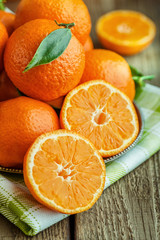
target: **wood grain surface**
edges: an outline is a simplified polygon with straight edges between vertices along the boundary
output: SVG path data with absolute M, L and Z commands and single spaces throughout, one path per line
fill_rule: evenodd
M 101 197 L 95 205 L 89 211 L 72 216 L 56 224 L 40 233 L 33 238 L 27 237 L 17 228 L 2 216 L 0 214 L 0 240 L 25 240 L 29 239 L 38 240 L 68 240 L 72 239 L 81 240 L 119 240 L 123 239 L 128 240 L 160 240 L 160 153 L 157 153 L 142 165 L 126 176 L 104 191 Z M 155 21 L 158 30 L 156 38 L 153 44 L 143 52 L 134 56 L 126 58 L 128 62 L 146 74 L 155 74 L 156 78 L 151 83 L 160 87 L 160 35 L 159 31 L 160 15 L 160 0 L 85 0 L 91 14 L 93 27 L 91 35 L 96 48 L 101 47 L 97 39 L 95 32 L 95 24 L 98 18 L 103 14 L 111 10 L 118 9 L 129 9 L 141 11 L 150 17 Z M 8 1 L 7 6 L 14 10 L 16 9 L 17 3 L 20 1 Z

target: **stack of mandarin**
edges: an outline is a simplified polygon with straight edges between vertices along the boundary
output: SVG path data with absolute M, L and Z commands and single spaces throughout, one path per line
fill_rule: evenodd
M 25 183 L 34 197 L 41 203 L 53 210 L 69 214 L 81 212 L 91 208 L 100 196 L 104 188 L 106 173 L 104 159 L 118 154 L 134 142 L 139 132 L 139 124 L 137 114 L 133 104 L 135 93 L 135 86 L 129 65 L 123 57 L 118 54 L 130 55 L 141 51 L 151 43 L 155 35 L 155 26 L 153 22 L 142 14 L 130 11 L 116 11 L 106 14 L 98 20 L 96 27 L 98 37 L 103 46 L 111 50 L 94 49 L 92 40 L 90 36 L 91 28 L 91 20 L 89 12 L 83 0 L 47 0 L 21 0 L 19 4 L 15 15 L 0 9 L 0 127 L 0 163 L 2 167 L 23 169 Z

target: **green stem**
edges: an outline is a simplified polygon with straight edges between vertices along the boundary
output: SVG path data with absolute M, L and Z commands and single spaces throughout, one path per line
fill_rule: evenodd
M 145 81 L 147 80 L 151 80 L 156 76 L 152 75 L 147 75 L 149 76 L 133 76 L 132 78 L 138 86 L 142 87 L 145 86 Z
M 66 28 L 71 28 L 76 25 L 74 24 L 76 23 L 69 23 L 67 24 L 63 23 L 59 23 L 55 20 L 54 19 L 55 23 L 59 26 L 62 26 Z
M 151 80 L 156 76 L 152 75 L 149 75 L 145 76 L 134 67 L 130 65 L 130 67 L 132 74 L 132 79 L 135 81 L 136 85 L 141 87 L 145 86 L 145 81 L 147 80 Z

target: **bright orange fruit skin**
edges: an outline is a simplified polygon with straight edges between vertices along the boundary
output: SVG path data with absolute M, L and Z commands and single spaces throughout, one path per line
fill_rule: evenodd
M 46 0 L 22 0 L 18 6 L 16 13 L 15 26 L 16 29 L 18 27 L 29 21 L 36 19 L 45 19 L 56 20 L 60 23 L 68 23 L 75 22 L 75 27 L 71 29 L 73 30 L 72 31 L 79 41 L 83 44 L 86 42 L 87 38 L 90 33 L 91 27 L 91 22 L 90 15 L 87 8 L 85 4 L 82 0 L 48 0 L 46 3 Z
M 85 55 L 83 47 L 81 43 L 77 39 L 73 34 L 72 37 L 67 48 L 60 57 L 48 64 L 38 66 L 33 68 L 27 72 L 23 73 L 24 70 L 33 57 L 38 47 L 43 39 L 50 33 L 55 30 L 59 28 L 55 22 L 50 20 L 44 19 L 37 19 L 32 21 L 28 22 L 17 29 L 13 33 L 8 42 L 5 50 L 4 61 L 6 71 L 10 79 L 18 89 L 24 93 L 24 94 L 33 98 L 45 101 L 51 101 L 65 95 L 78 84 L 80 80 L 83 73 L 85 62 Z
M 4 49 L 6 45 L 8 38 L 8 34 L 6 29 L 4 25 L 0 22 L 0 72 L 3 68 L 3 57 Z
M 0 73 L 0 101 L 3 101 L 18 97 L 22 95 L 18 90 L 13 84 L 8 77 L 5 71 L 4 71 Z M 64 97 L 61 97 L 59 98 L 49 102 L 45 102 L 50 105 L 54 108 L 59 109 L 61 109 L 64 99 Z
M 61 98 L 58 98 L 52 101 L 48 102 L 45 102 L 50 105 L 54 108 L 59 109 L 61 109 L 64 99 L 64 97 L 59 97 Z
M 81 81 L 81 83 L 92 80 L 95 80 L 102 79 L 118 88 L 122 91 L 132 100 L 134 99 L 135 93 L 135 84 L 132 78 L 131 71 L 129 66 L 125 59 L 118 54 L 112 51 L 100 49 L 94 49 L 86 52 L 86 59 L 84 72 Z
M 20 97 L 2 102 L 0 102 L 0 165 L 6 167 L 11 167 L 22 168 L 23 160 L 24 156 L 26 152 L 29 147 L 37 137 L 44 133 L 58 129 L 59 129 L 59 122 L 58 117 L 55 111 L 49 105 L 39 101 L 26 97 Z
M 12 35 L 10 34 L 14 31 L 14 27 L 15 15 L 11 13 L 10 13 L 0 10 L 0 20 L 5 26 L 7 30 L 9 35 Z
M 5 71 L 3 71 L 0 75 L 0 101 L 3 101 L 18 97 L 19 96 L 20 96 L 17 89 L 16 88 L 10 80 L 7 75 Z
M 96 25 L 96 31 L 99 39 L 102 45 L 106 48 L 117 52 L 123 55 L 132 55 L 138 53 L 146 48 L 153 40 L 156 34 L 156 27 L 153 21 L 149 18 L 143 14 L 139 12 L 127 10 L 116 10 L 118 11 L 113 11 L 106 14 L 99 18 Z
M 89 36 L 86 41 L 84 45 L 84 49 L 85 51 L 89 51 L 93 49 L 94 47 L 93 42 L 90 36 Z

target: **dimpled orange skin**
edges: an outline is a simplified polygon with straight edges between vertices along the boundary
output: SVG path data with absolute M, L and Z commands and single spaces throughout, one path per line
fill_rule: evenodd
M 5 26 L 7 30 L 9 35 L 12 35 L 10 34 L 14 31 L 14 27 L 15 15 L 11 13 L 6 12 L 2 10 L 0 10 L 0 20 Z
M 8 34 L 6 29 L 4 25 L 0 22 L 0 71 L 2 71 L 3 67 L 3 57 L 4 49 L 6 45 L 8 38 Z
M 86 59 L 84 72 L 81 81 L 81 83 L 92 80 L 97 80 L 102 79 L 116 87 L 122 91 L 133 101 L 133 100 L 135 96 L 135 84 L 132 78 L 131 71 L 129 66 L 125 59 L 118 54 L 112 51 L 100 49 L 94 49 L 86 52 Z
M 0 165 L 6 167 L 11 167 L 22 168 L 23 160 L 25 154 L 27 150 L 36 138 L 42 134 L 54 130 L 59 129 L 59 120 L 57 115 L 53 108 L 43 102 L 26 97 L 20 97 L 6 101 L 0 102 Z
M 94 47 L 93 42 L 90 36 L 87 38 L 87 40 L 84 45 L 84 49 L 85 51 L 89 51 L 93 49 Z
M 72 31 L 79 41 L 83 44 L 86 42 L 87 38 L 90 33 L 91 29 L 91 22 L 90 15 L 87 8 L 85 4 L 82 0 L 47 0 L 49 1 L 43 0 L 22 0 L 18 6 L 16 13 L 15 26 L 15 28 L 19 27 L 25 23 L 34 19 L 45 19 L 56 20 L 61 23 L 69 23 L 74 22 L 75 24 L 75 28 L 72 28 Z
M 28 22 L 14 31 L 7 44 L 5 51 L 4 59 L 5 69 L 10 79 L 18 89 L 24 93 L 24 94 L 33 98 L 45 101 L 51 101 L 65 95 L 79 83 L 84 70 L 85 60 L 85 56 L 84 49 L 82 45 L 73 34 L 68 46 L 60 57 L 48 64 L 46 64 L 35 67 L 24 73 L 23 72 L 25 68 L 29 63 L 33 57 L 42 40 L 50 33 L 55 30 L 59 28 L 55 22 L 50 20 L 44 19 L 37 19 L 32 21 Z

